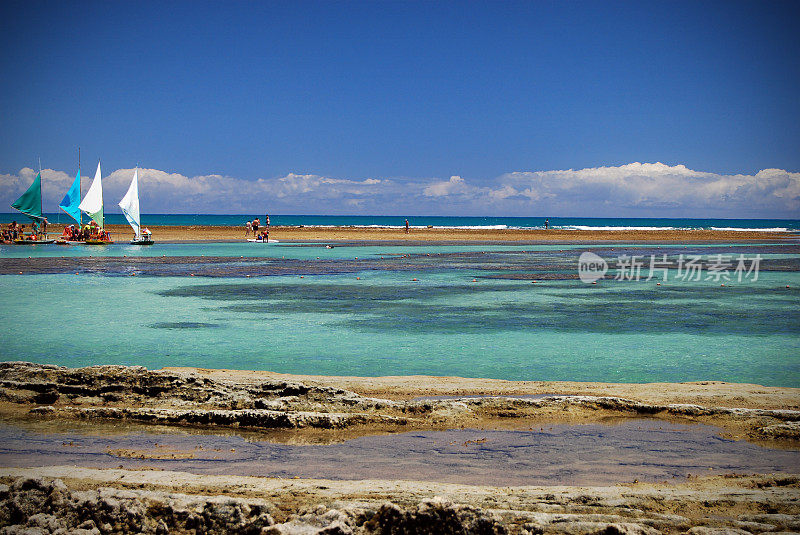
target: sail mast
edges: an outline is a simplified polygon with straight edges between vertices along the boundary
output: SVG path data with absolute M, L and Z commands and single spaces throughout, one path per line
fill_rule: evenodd
M 80 177 L 81 166 L 80 149 L 80 145 L 78 148 L 78 166 L 79 170 L 78 171 Z M 79 225 L 78 229 L 80 232 L 82 225 L 82 211 L 78 209 L 79 219 Z M 78 197 L 80 200 L 80 182 L 79 185 Z
M 137 205 L 137 239 L 141 239 L 142 234 L 141 233 L 141 215 L 139 211 L 139 206 L 138 183 L 138 167 L 139 163 L 137 160 L 136 167 L 136 172 L 135 172 L 137 179 L 137 189 L 136 193 Z
M 82 218 L 80 206 L 81 200 L 81 179 L 80 162 L 79 164 L 79 169 L 72 184 L 64 197 L 59 204 L 59 208 L 69 215 L 74 221 L 82 225 Z
M 39 211 L 43 218 L 44 218 L 43 209 L 43 203 L 41 193 L 41 184 L 40 186 L 40 194 L 39 198 L 40 202 L 40 209 Z M 42 170 L 41 165 L 41 161 L 40 156 L 38 160 L 39 162 L 39 174 L 41 177 Z

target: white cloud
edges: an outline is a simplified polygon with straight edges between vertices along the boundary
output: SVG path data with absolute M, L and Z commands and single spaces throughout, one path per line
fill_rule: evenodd
M 449 180 L 436 182 L 428 186 L 423 189 L 423 195 L 430 197 L 442 197 L 458 195 L 463 196 L 470 196 L 478 193 L 479 188 L 468 185 L 462 177 L 458 176 L 451 176 Z
M 289 175 L 275 179 L 259 179 L 257 182 L 262 189 L 264 193 L 270 193 L 281 199 L 289 198 L 301 194 L 314 198 L 339 198 L 347 196 L 356 196 L 369 195 L 375 192 L 374 186 L 387 182 L 375 179 L 368 179 L 361 181 L 357 181 L 345 179 L 339 179 L 314 175 L 301 175 L 290 173 Z
M 265 210 L 276 213 L 362 213 L 366 214 L 521 215 L 680 217 L 800 217 L 800 174 L 778 169 L 765 169 L 753 175 L 740 174 L 726 175 L 691 170 L 684 166 L 634 162 L 627 165 L 565 170 L 512 172 L 487 180 L 471 180 L 455 175 L 447 179 L 366 178 L 361 180 L 292 173 L 281 177 L 247 180 L 215 174 L 190 177 L 154 169 L 139 169 L 141 205 L 143 213 L 260 213 Z M 75 177 L 58 170 L 44 169 L 43 174 L 43 193 L 46 211 L 54 211 Z M 27 167 L 14 174 L 0 174 L 0 203 L 7 207 L 29 186 L 37 172 Z M 107 212 L 118 212 L 116 204 L 126 190 L 133 173 L 133 169 L 118 169 L 103 177 Z M 84 193 L 93 176 L 93 169 L 82 178 Z
M 498 178 L 499 184 L 517 187 L 532 201 L 541 204 L 552 203 L 554 207 L 565 209 L 571 204 L 584 211 L 610 204 L 627 213 L 638 211 L 657 217 L 693 215 L 701 218 L 710 214 L 719 217 L 752 217 L 757 212 L 764 217 L 773 217 L 777 213 L 784 217 L 800 217 L 800 174 L 777 169 L 766 169 L 754 175 L 723 175 L 691 170 L 682 165 L 670 166 L 661 163 L 644 164 L 638 162 L 617 167 L 601 167 L 588 169 L 509 173 Z
M 493 200 L 497 201 L 501 201 L 515 196 L 520 193 L 515 189 L 509 185 L 506 185 L 498 189 L 489 191 L 489 195 Z

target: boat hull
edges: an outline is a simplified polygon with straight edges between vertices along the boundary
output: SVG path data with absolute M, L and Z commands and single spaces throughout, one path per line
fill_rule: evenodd
M 153 245 L 155 241 L 151 240 L 133 240 L 129 242 L 132 245 Z
M 19 240 L 14 240 L 13 244 L 22 245 L 28 245 L 47 244 L 51 244 L 55 242 L 55 239 L 41 240 L 27 240 L 21 239 L 23 240 L 17 239 Z
M 107 245 L 115 243 L 113 241 L 93 240 L 87 240 L 81 243 L 88 245 Z

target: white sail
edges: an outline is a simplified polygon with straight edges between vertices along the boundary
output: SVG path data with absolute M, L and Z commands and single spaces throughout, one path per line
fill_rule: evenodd
M 139 207 L 138 184 L 138 167 L 135 171 L 132 181 L 126 194 L 119 203 L 120 208 L 134 231 L 137 239 L 140 239 L 140 214 Z
M 102 227 L 104 226 L 103 207 L 103 200 L 101 178 L 101 170 L 100 163 L 98 163 L 96 174 L 90 187 L 79 206 L 79 208 Z

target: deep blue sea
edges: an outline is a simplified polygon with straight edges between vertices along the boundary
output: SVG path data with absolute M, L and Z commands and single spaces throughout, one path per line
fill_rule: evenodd
M 686 218 L 572 218 L 540 216 L 536 217 L 480 217 L 424 216 L 304 215 L 270 214 L 271 224 L 278 226 L 359 226 L 402 227 L 407 216 L 411 227 L 497 228 L 543 228 L 547 219 L 551 228 L 563 229 L 717 229 L 743 230 L 752 229 L 765 229 L 800 232 L 800 219 L 730 219 Z M 215 214 L 143 214 L 141 220 L 143 225 L 187 225 L 242 226 L 247 221 L 259 216 L 264 222 L 264 214 L 219 215 Z M 0 224 L 17 220 L 25 222 L 28 218 L 17 213 L 0 213 Z M 64 213 L 46 214 L 50 223 L 65 223 L 73 221 Z M 122 214 L 108 213 L 105 220 L 110 224 L 127 224 Z

